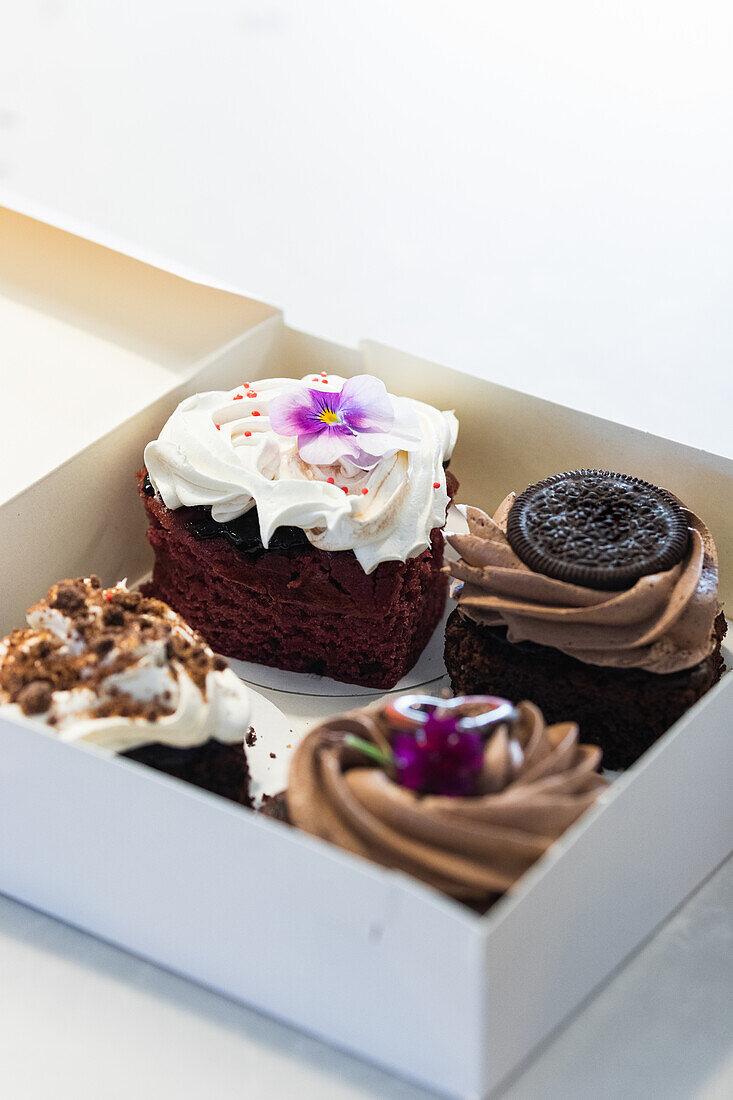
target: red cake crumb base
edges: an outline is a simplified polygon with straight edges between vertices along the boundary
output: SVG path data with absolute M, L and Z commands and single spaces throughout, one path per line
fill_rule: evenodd
M 221 539 L 197 541 L 185 526 L 185 510 L 169 511 L 159 498 L 142 494 L 151 524 L 147 535 L 156 556 L 153 577 L 148 589 L 180 613 L 218 653 L 231 657 L 292 671 L 318 673 L 341 681 L 385 689 L 393 687 L 415 663 L 443 614 L 448 580 L 441 572 L 444 542 L 440 528 L 432 532 L 431 549 L 405 563 L 386 562 L 367 576 L 353 555 L 343 552 L 328 553 L 311 547 L 286 552 L 268 551 L 252 562 Z M 458 483 L 449 475 L 451 496 Z

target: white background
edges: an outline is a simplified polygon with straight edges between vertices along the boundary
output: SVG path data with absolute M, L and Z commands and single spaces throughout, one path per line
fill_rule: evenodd
M 122 3 L 75 0 L 0 1 L 0 187 L 137 250 L 186 265 L 285 309 L 290 323 L 350 342 L 367 335 L 554 399 L 721 453 L 730 448 L 733 329 L 733 143 L 733 8 L 730 4 L 662 2 L 438 3 L 433 0 L 268 0 L 126 0 Z
M 367 335 L 538 394 L 720 453 L 731 454 L 731 361 L 733 357 L 733 79 L 733 7 L 720 3 L 462 3 L 305 0 L 95 3 L 83 0 L 0 0 L 0 199 L 45 213 L 59 224 L 284 307 L 290 323 L 349 343 Z M 0 1074 L 10 1077 L 12 1098 L 134 1096 L 418 1097 L 419 1091 L 15 905 L 0 901 Z M 510 1097 L 714 1097 L 730 1091 L 733 933 L 730 918 L 733 877 L 729 863 L 512 1087 Z M 33 381 L 4 378 L 3 424 L 29 423 L 46 394 Z M 13 470 L 37 459 L 42 443 L 26 430 L 13 436 Z M 63 383 L 83 390 L 84 378 L 71 375 Z M 502 431 L 487 409 L 487 433 Z

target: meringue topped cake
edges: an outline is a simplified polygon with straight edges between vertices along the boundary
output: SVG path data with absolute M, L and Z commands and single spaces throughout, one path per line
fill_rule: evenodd
M 140 762 L 245 805 L 249 805 L 249 775 L 243 742 L 250 729 L 250 693 L 236 675 L 177 614 L 161 601 L 128 590 L 124 582 L 105 589 L 97 576 L 59 582 L 27 614 L 27 627 L 16 630 L 0 642 L 0 713 L 36 722 L 62 741 L 88 744 Z

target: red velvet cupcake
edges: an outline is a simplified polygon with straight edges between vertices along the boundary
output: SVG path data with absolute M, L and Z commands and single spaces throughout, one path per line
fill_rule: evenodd
M 381 381 L 366 375 L 347 380 L 326 373 L 301 379 L 270 379 L 188 398 L 176 409 L 157 440 L 148 445 L 139 481 L 150 523 L 148 537 L 156 556 L 151 590 L 172 605 L 222 654 L 289 670 L 318 673 L 348 682 L 389 689 L 413 666 L 442 615 L 446 597 L 442 528 L 457 482 L 445 469 L 458 432 L 455 417 L 419 402 L 389 395 Z

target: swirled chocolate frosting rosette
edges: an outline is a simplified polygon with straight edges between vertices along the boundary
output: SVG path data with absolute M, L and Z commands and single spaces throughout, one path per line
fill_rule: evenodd
M 294 754 L 286 796 L 287 814 L 292 824 L 360 856 L 410 874 L 454 898 L 486 904 L 508 889 L 594 801 L 608 783 L 599 773 L 600 749 L 579 743 L 577 726 L 570 722 L 547 726 L 539 709 L 528 701 L 514 705 L 496 697 L 469 697 L 446 700 L 423 696 L 404 696 L 391 703 L 352 712 L 324 722 L 307 735 Z

